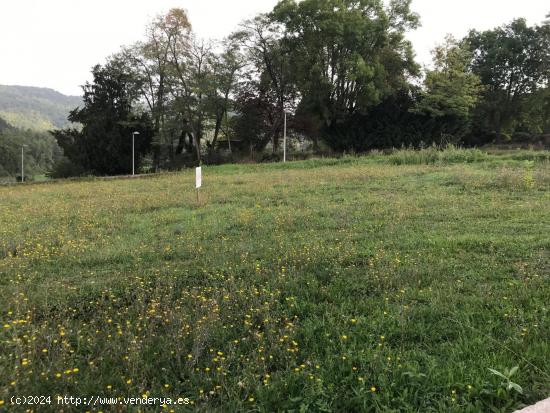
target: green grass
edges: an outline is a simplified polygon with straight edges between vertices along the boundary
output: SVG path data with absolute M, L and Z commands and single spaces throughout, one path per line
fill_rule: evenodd
M 175 411 L 490 412 L 507 412 L 547 397 L 550 390 L 549 270 L 550 266 L 550 169 L 547 161 L 516 155 L 448 155 L 445 162 L 406 162 L 398 166 L 391 156 L 314 160 L 284 164 L 206 166 L 203 171 L 204 188 L 197 203 L 192 171 L 143 179 L 79 181 L 0 187 L 0 399 L 8 406 L 11 395 L 148 396 L 188 397 L 193 405 L 173 407 Z M 510 380 L 523 388 L 521 394 L 489 368 L 502 373 L 515 366 L 520 367 Z M 118 411 L 112 406 L 84 410 Z
M 450 145 L 442 149 L 436 146 L 433 146 L 419 150 L 411 149 L 401 149 L 394 152 L 387 158 L 391 164 L 398 165 L 404 165 L 437 164 L 442 165 L 460 163 L 487 162 L 491 165 L 521 161 L 546 162 L 550 161 L 550 151 L 544 150 L 500 150 L 484 151 L 477 148 L 462 148 Z
M 467 149 L 459 148 L 451 145 L 442 150 L 436 146 L 433 146 L 419 150 L 409 149 L 402 149 L 395 152 L 389 157 L 390 163 L 397 165 L 418 164 L 441 164 L 464 163 L 468 163 L 484 161 L 488 159 L 487 153 L 475 148 Z

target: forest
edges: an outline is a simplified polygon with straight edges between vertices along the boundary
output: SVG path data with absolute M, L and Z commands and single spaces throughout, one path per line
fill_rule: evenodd
M 23 148 L 25 159 L 25 168 L 28 175 L 43 174 L 52 170 L 58 162 L 63 162 L 63 153 L 53 136 L 46 132 L 27 129 L 20 129 L 12 126 L 0 117 L 0 178 L 5 177 L 20 177 L 21 173 L 21 152 Z
M 92 69 L 93 80 L 83 86 L 83 104 L 71 111 L 67 119 L 75 126 L 51 131 L 59 148 L 47 153 L 47 161 L 36 161 L 53 176 L 128 174 L 131 170 L 132 132 L 139 132 L 135 141 L 136 160 L 140 173 L 167 170 L 204 163 L 213 164 L 249 159 L 259 161 L 280 160 L 286 116 L 290 151 L 301 157 L 312 153 L 323 154 L 362 153 L 377 149 L 439 145 L 477 146 L 510 143 L 543 147 L 549 145 L 550 125 L 550 15 L 539 25 L 529 25 L 521 17 L 488 31 L 471 30 L 462 40 L 448 36 L 433 50 L 433 64 L 424 70 L 415 60 L 415 53 L 407 35 L 421 24 L 421 17 L 411 11 L 411 0 L 396 0 L 386 3 L 381 0 L 282 0 L 269 12 L 243 22 L 231 35 L 219 42 L 196 37 L 185 9 L 173 9 L 154 18 L 145 29 L 145 36 L 133 44 L 121 47 L 120 51 Z M 13 173 L 16 160 L 0 160 L 0 169 Z M 50 157 L 61 149 L 64 157 Z

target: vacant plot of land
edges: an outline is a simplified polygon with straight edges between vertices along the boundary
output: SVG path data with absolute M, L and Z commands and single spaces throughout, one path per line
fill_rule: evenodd
M 192 171 L 145 179 L 73 182 L 0 188 L 0 398 L 7 406 L 12 395 L 134 396 L 188 397 L 192 405 L 167 407 L 167 411 L 421 411 L 506 411 L 547 397 L 550 390 L 550 251 L 550 169 L 547 161 L 508 160 L 490 156 L 469 164 L 434 161 L 422 166 L 407 158 L 352 158 L 286 164 L 212 167 L 203 169 L 204 188 L 197 203 Z M 518 369 L 508 380 L 489 370 L 494 369 L 506 377 L 516 365 Z M 106 406 L 85 408 L 80 410 L 121 410 Z

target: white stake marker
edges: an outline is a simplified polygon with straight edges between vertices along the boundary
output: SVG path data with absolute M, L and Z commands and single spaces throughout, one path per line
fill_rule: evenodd
M 202 185 L 202 170 L 200 166 L 198 167 L 196 167 L 196 185 L 195 183 L 196 188 L 197 204 L 200 202 L 199 193 L 199 189 Z
M 196 170 L 196 189 L 199 189 L 202 185 L 202 171 L 201 167 L 197 167 Z

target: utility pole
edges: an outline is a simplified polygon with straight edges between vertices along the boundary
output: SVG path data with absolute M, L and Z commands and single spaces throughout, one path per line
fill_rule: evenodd
M 285 110 L 284 115 L 284 130 L 283 149 L 283 162 L 286 162 L 286 150 L 287 142 L 286 144 L 287 138 L 287 114 Z
M 139 135 L 141 133 L 137 132 L 133 132 L 132 135 L 132 175 L 135 175 L 135 135 Z
M 21 148 L 21 183 L 24 183 L 24 147 L 27 145 L 22 145 Z

